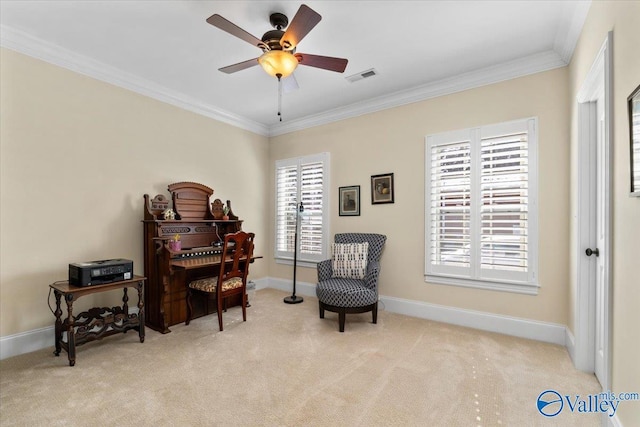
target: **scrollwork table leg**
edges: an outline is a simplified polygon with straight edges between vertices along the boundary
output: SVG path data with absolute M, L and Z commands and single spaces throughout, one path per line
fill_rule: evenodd
M 73 308 L 74 296 L 72 293 L 65 295 L 65 298 L 68 312 L 67 323 L 68 328 L 67 331 L 68 353 L 69 363 L 70 367 L 75 365 L 75 332 L 74 328 L 75 320 L 73 316 Z
M 122 308 L 125 316 L 125 322 L 128 321 L 129 317 L 129 313 L 128 302 L 129 298 L 128 297 L 128 288 L 124 286 L 123 291 L 123 299 L 122 297 L 123 304 Z M 124 328 L 123 333 L 127 333 L 128 329 Z
M 128 312 L 128 290 L 125 286 L 123 289 L 123 299 L 122 297 L 123 305 L 123 311 L 127 317 L 129 313 Z
M 144 281 L 139 281 L 137 285 L 138 295 L 138 304 L 139 332 L 140 342 L 143 343 L 145 339 L 145 324 L 144 301 L 144 295 L 143 291 Z
M 62 329 L 62 320 L 61 318 L 62 314 L 61 305 L 61 298 L 62 294 L 59 291 L 55 290 L 54 293 L 56 301 L 56 309 L 54 313 L 56 318 L 55 323 L 55 348 L 54 355 L 59 356 L 61 351 Z

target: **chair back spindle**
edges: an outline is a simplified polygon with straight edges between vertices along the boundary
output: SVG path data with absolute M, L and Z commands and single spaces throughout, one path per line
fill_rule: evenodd
M 207 278 L 196 280 L 190 283 L 187 290 L 187 318 L 185 324 L 189 324 L 193 315 L 192 299 L 194 291 L 207 293 L 216 295 L 219 329 L 223 332 L 222 312 L 226 310 L 226 298 L 235 295 L 241 295 L 243 320 L 246 321 L 246 309 L 247 303 L 246 286 L 249 267 L 253 254 L 255 233 L 240 232 L 225 234 L 220 265 L 218 274 Z

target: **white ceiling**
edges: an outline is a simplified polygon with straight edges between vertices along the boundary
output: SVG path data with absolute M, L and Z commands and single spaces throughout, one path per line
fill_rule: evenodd
M 229 75 L 219 72 L 218 68 L 260 56 L 259 49 L 206 23 L 206 19 L 216 12 L 258 38 L 271 28 L 268 16 L 274 12 L 284 13 L 292 20 L 301 3 L 292 1 L 20 1 L 0 0 L 1 45 L 261 134 L 273 135 L 523 75 L 563 66 L 569 62 L 591 1 L 307 1 L 307 5 L 323 16 L 322 20 L 298 45 L 297 52 L 346 58 L 350 61 L 344 74 L 299 65 L 295 74 L 300 89 L 283 95 L 283 122 L 279 124 L 277 116 L 277 81 L 258 66 Z M 344 78 L 375 67 L 378 76 L 351 83 Z

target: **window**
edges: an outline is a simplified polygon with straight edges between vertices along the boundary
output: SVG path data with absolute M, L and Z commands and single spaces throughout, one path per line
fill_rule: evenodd
M 302 202 L 304 209 L 299 221 L 298 248 L 297 261 L 314 263 L 328 258 L 328 235 L 329 157 L 329 152 L 303 157 L 276 161 L 276 195 L 275 258 L 282 260 L 293 260 L 294 254 L 296 219 L 296 210 L 298 203 Z
M 537 290 L 537 118 L 523 120 L 427 136 L 425 153 L 426 157 L 425 279 L 431 282 L 535 294 Z

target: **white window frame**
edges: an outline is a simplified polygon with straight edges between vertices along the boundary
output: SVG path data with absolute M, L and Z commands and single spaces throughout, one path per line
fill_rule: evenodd
M 536 295 L 540 286 L 538 281 L 538 117 L 525 119 L 425 136 L 425 282 L 441 284 L 495 290 Z M 492 271 L 480 268 L 480 204 L 476 202 L 480 198 L 481 160 L 480 156 L 482 139 L 500 135 L 527 131 L 528 180 L 527 251 L 527 270 L 523 272 L 500 271 Z M 470 141 L 471 150 L 470 159 L 471 180 L 470 187 L 471 194 L 470 233 L 470 267 L 436 265 L 431 262 L 431 191 L 431 151 L 431 147 L 455 142 Z
M 301 251 L 302 228 L 305 220 L 305 214 L 303 213 L 300 219 L 297 264 L 301 266 L 310 267 L 315 267 L 318 262 L 325 260 L 329 258 L 329 225 L 330 199 L 329 195 L 330 187 L 329 181 L 330 173 L 330 155 L 327 151 L 323 153 L 280 160 L 275 161 L 275 187 L 274 192 L 275 196 L 274 229 L 274 257 L 277 263 L 288 264 L 293 264 L 294 255 L 293 250 L 289 251 L 278 250 L 278 235 L 280 231 L 278 221 L 279 215 L 278 196 L 279 198 L 278 179 L 278 170 L 285 167 L 294 167 L 297 171 L 297 184 L 296 205 L 300 202 L 302 193 L 301 180 L 302 166 L 305 164 L 322 162 L 323 166 L 322 193 L 322 235 L 321 242 L 322 248 L 320 254 L 313 254 L 305 253 Z

